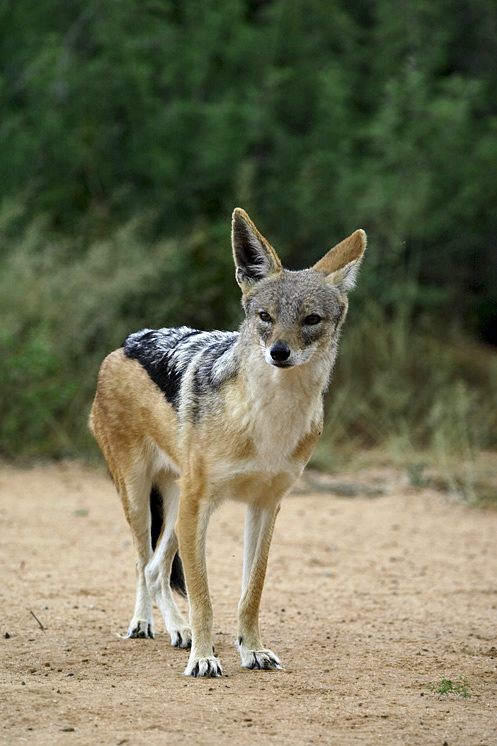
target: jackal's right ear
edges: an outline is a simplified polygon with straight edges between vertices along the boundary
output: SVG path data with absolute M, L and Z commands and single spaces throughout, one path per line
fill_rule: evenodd
M 236 279 L 243 293 L 251 289 L 257 282 L 274 273 L 282 272 L 282 265 L 276 253 L 269 243 L 259 232 L 245 211 L 240 208 L 235 208 L 232 219 L 232 243 L 234 260 L 236 268 Z
M 365 232 L 361 229 L 355 231 L 352 235 L 345 239 L 328 252 L 324 257 L 313 266 L 313 269 L 323 273 L 327 276 L 327 280 L 337 286 L 341 293 L 345 293 L 352 289 L 355 285 L 356 276 L 366 248 L 367 240 Z

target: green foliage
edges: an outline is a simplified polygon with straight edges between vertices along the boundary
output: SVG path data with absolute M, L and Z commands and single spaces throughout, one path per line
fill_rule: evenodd
M 148 241 L 150 218 L 124 225 L 111 235 L 75 252 L 69 238 L 46 243 L 44 223 L 37 223 L 12 243 L 0 277 L 0 316 L 3 322 L 0 337 L 0 404 L 1 410 L 0 451 L 7 456 L 66 456 L 92 452 L 94 447 L 87 431 L 86 422 L 101 361 L 130 332 L 140 328 L 187 323 L 202 328 L 236 328 L 242 317 L 229 244 L 229 226 L 199 228 L 181 240 Z M 419 327 L 405 306 L 398 304 L 392 317 L 373 301 L 360 307 L 353 298 L 327 403 L 325 431 L 314 460 L 317 465 L 332 467 L 335 449 L 390 445 L 409 452 L 426 446 L 436 451 L 443 466 L 455 452 L 468 459 L 480 448 L 495 447 L 497 428 L 497 365 L 482 346 L 442 342 Z
M 459 677 L 459 682 L 454 683 L 449 679 L 443 678 L 441 683 L 430 685 L 429 690 L 441 696 L 452 694 L 455 694 L 464 698 L 468 698 L 472 696 L 472 694 L 468 686 L 468 682 L 461 677 Z
M 438 288 L 438 299 L 448 312 L 451 299 L 471 316 L 464 322 L 476 328 L 476 310 L 484 300 L 496 300 L 497 256 L 495 250 L 497 183 L 497 121 L 493 99 L 497 78 L 495 67 L 497 8 L 482 0 L 468 7 L 457 0 L 429 4 L 416 0 L 405 7 L 389 0 L 376 0 L 371 4 L 302 0 L 166 3 L 115 0 L 66 3 L 52 0 L 41 9 L 36 3 L 5 3 L 0 12 L 5 35 L 0 128 L 0 197 L 21 196 L 30 217 L 43 212 L 57 231 L 91 238 L 113 230 L 130 216 L 153 210 L 156 235 L 171 237 L 190 232 L 192 223 L 225 220 L 235 204 L 242 203 L 271 235 L 278 236 L 288 260 L 298 266 L 311 262 L 331 243 L 362 223 L 379 250 L 370 260 L 375 292 L 384 304 L 392 302 L 403 273 L 413 277 L 417 288 Z M 372 282 L 360 292 L 371 293 Z
M 10 335 L 4 333 L 0 338 L 0 379 L 2 383 L 0 390 L 0 405 L 2 412 L 2 422 L 0 442 L 4 455 L 13 456 L 20 454 L 53 456 L 55 444 L 70 444 L 70 439 L 59 418 L 70 404 L 76 390 L 76 381 L 63 381 L 56 375 L 57 367 L 56 357 L 48 345 L 44 330 L 40 328 L 27 336 L 22 346 Z
M 0 452 L 9 455 L 64 455 L 89 451 L 86 420 L 99 362 L 131 329 L 185 323 L 201 327 L 235 327 L 241 319 L 229 248 L 229 217 L 235 204 L 246 208 L 292 269 L 310 265 L 331 245 L 361 225 L 368 231 L 370 246 L 341 351 L 329 413 L 328 446 L 342 441 L 373 445 L 390 441 L 436 446 L 440 454 L 492 445 L 495 422 L 486 402 L 495 397 L 495 371 L 486 358 L 472 368 L 451 342 L 462 330 L 491 340 L 497 317 L 497 214 L 497 116 L 493 97 L 497 84 L 497 7 L 485 0 L 398 3 L 388 0 L 365 3 L 334 0 L 236 0 L 232 2 L 132 0 L 6 1 L 0 7 L 3 44 L 0 50 L 0 202 Z
M 202 298 L 202 320 L 206 328 L 228 324 L 230 311 L 234 314 L 239 302 L 231 256 L 227 250 L 224 263 L 213 259 L 216 233 L 212 228 L 199 229 L 182 241 L 167 240 L 152 243 L 143 241 L 150 221 L 144 219 L 125 225 L 113 234 L 90 245 L 84 250 L 74 251 L 72 241 L 65 239 L 46 243 L 43 225 L 37 224 L 20 239 L 14 240 L 0 276 L 0 316 L 3 322 L 0 337 L 0 410 L 2 414 L 0 430 L 0 452 L 8 456 L 66 456 L 89 452 L 93 447 L 86 424 L 99 366 L 105 355 L 120 345 L 127 334 L 139 328 L 199 322 L 198 298 Z
M 455 454 L 470 461 L 478 450 L 497 446 L 497 366 L 491 352 L 478 345 L 444 340 L 415 322 L 405 306 L 398 303 L 393 314 L 388 314 L 376 303 L 371 302 L 362 308 L 354 306 L 354 298 L 344 332 L 327 406 L 323 440 L 317 447 L 314 458 L 315 465 L 326 466 L 333 463 L 333 451 L 346 445 L 350 451 L 358 448 L 389 446 L 394 451 L 402 450 L 407 455 L 425 447 L 437 453 L 439 467 L 445 468 L 449 479 L 449 458 Z

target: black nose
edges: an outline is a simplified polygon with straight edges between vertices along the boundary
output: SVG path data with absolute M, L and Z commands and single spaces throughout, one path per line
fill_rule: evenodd
M 284 362 L 289 358 L 290 354 L 290 349 L 284 344 L 276 344 L 271 347 L 270 352 L 271 357 L 274 361 L 279 362 Z

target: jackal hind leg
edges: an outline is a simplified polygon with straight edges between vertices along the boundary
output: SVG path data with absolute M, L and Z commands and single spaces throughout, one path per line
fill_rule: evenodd
M 151 482 L 143 469 L 128 478 L 115 481 L 122 500 L 125 512 L 132 534 L 136 552 L 136 597 L 134 613 L 126 634 L 126 638 L 154 638 L 153 610 L 152 599 L 148 590 L 145 575 L 145 569 L 152 556 L 151 533 L 150 498 Z
M 212 629 L 213 623 L 212 607 L 209 595 L 207 576 L 205 544 L 208 521 L 212 510 L 206 502 L 200 501 L 194 493 L 183 490 L 180 499 L 177 527 L 180 553 L 182 559 L 187 587 L 192 633 L 192 643 L 190 657 L 184 673 L 195 677 L 221 677 L 222 673 L 220 662 L 214 653 Z
M 259 613 L 260 603 L 265 577 L 268 555 L 276 517 L 280 505 L 260 506 L 249 505 L 247 507 L 245 526 L 242 594 L 238 609 L 238 637 L 237 641 L 243 667 L 253 669 L 274 670 L 282 667 L 278 658 L 271 650 L 264 647 L 261 638 L 259 626 Z
M 173 473 L 164 471 L 154 477 L 154 484 L 162 495 L 164 521 L 161 534 L 153 555 L 145 570 L 145 574 L 148 591 L 162 613 L 167 631 L 171 638 L 171 645 L 180 648 L 191 648 L 192 630 L 183 617 L 174 599 L 170 583 L 171 569 L 174 558 L 178 548 L 178 543 L 174 527 L 177 519 L 179 491 L 176 482 L 176 478 Z

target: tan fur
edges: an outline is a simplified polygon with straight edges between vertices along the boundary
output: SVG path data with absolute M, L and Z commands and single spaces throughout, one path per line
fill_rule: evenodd
M 240 354 L 237 372 L 211 393 L 200 419 L 189 415 L 188 395 L 182 393 L 179 405 L 174 409 L 140 363 L 117 349 L 102 363 L 89 426 L 100 446 L 120 494 L 137 550 L 137 601 L 128 636 L 153 636 L 152 598 L 161 609 L 173 644 L 184 647 L 193 642 L 186 673 L 198 676 L 220 676 L 221 668 L 212 648 L 212 609 L 209 596 L 205 556 L 205 537 L 210 514 L 223 499 L 234 498 L 247 504 L 243 580 L 239 611 L 238 640 L 243 666 L 268 669 L 281 667 L 277 656 L 262 645 L 259 627 L 259 609 L 273 529 L 281 498 L 287 493 L 309 459 L 322 429 L 322 395 L 336 355 L 336 340 L 347 309 L 346 290 L 351 286 L 365 247 L 365 234 L 358 230 L 314 266 L 315 273 L 285 273 L 277 254 L 242 209 L 236 208 L 233 218 L 233 247 L 238 280 L 243 292 L 247 318 L 237 342 Z M 192 632 L 179 613 L 169 589 L 169 573 L 178 542 L 186 579 Z M 291 313 L 315 314 L 315 292 L 324 296 L 319 308 L 332 304 L 335 316 L 322 320 L 323 334 L 301 345 L 302 320 L 292 321 Z M 152 485 L 159 486 L 164 500 L 165 522 L 154 553 L 150 543 L 149 493 Z M 268 355 L 281 339 L 294 351 L 296 363 L 286 371 L 268 364 Z M 302 290 L 302 305 L 276 318 L 285 281 Z M 264 304 L 264 311 L 274 317 L 273 326 L 265 331 L 258 303 Z M 255 341 L 256 329 L 262 326 L 265 340 Z M 327 282 L 335 282 L 337 292 L 328 290 Z M 190 385 L 186 372 L 182 390 Z
M 313 266 L 313 269 L 320 271 L 327 275 L 339 270 L 362 254 L 366 247 L 366 235 L 364 231 L 360 229 L 338 244 Z
M 321 434 L 321 429 L 315 429 L 302 437 L 292 454 L 292 459 L 298 462 L 304 462 L 306 465 L 311 456 L 315 446 Z
M 180 458 L 177 435 L 177 418 L 172 408 L 138 362 L 126 358 L 121 350 L 116 350 L 105 359 L 101 367 L 96 394 L 89 421 L 90 429 L 101 449 L 123 501 L 123 505 L 127 516 L 129 512 L 128 498 L 124 486 L 126 479 L 132 475 L 135 461 L 146 461 L 150 444 L 154 443 L 169 456 L 179 471 Z M 119 381 L 119 386 L 114 385 Z

